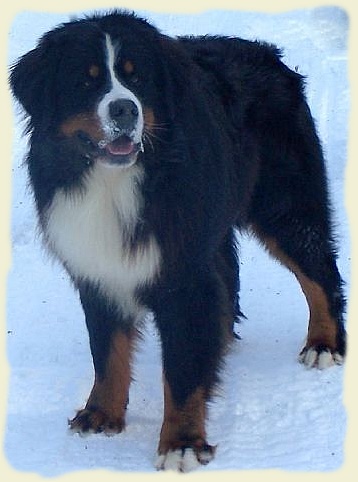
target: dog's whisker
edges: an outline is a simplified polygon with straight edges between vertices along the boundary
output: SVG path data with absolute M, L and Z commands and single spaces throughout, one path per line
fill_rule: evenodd
M 150 137 L 147 132 L 144 132 L 143 137 L 143 144 L 146 143 L 150 146 L 153 152 L 154 152 L 154 147 L 152 139 Z M 144 152 L 144 147 L 143 150 Z

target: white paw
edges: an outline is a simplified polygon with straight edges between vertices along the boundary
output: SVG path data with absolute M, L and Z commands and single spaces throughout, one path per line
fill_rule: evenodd
M 319 369 L 325 369 L 335 365 L 342 365 L 344 360 L 342 356 L 337 352 L 333 353 L 328 349 L 323 350 L 312 347 L 308 349 L 303 349 L 299 356 L 299 361 L 304 364 L 308 368 L 316 367 Z
M 211 447 L 197 452 L 196 452 L 191 448 L 184 448 L 175 450 L 158 456 L 155 466 L 157 470 L 170 470 L 178 472 L 189 472 L 196 469 L 202 465 L 208 464 L 214 457 L 215 450 Z

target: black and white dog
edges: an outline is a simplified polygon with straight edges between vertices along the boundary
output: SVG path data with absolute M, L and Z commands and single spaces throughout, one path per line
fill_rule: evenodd
M 345 352 L 345 332 L 342 319 L 344 304 L 341 279 L 337 269 L 324 162 L 320 145 L 304 94 L 302 77 L 284 65 L 275 46 L 235 38 L 209 37 L 170 38 L 133 14 L 117 11 L 65 23 L 44 35 L 36 48 L 22 57 L 12 68 L 10 80 L 12 91 L 26 112 L 31 139 L 27 163 L 43 236 L 50 251 L 63 263 L 80 295 L 86 318 L 95 370 L 95 384 L 85 407 L 69 424 L 74 431 L 115 433 L 123 431 L 131 376 L 130 364 L 141 318 L 151 310 L 161 337 L 165 407 L 158 452 L 157 468 L 185 471 L 212 460 L 215 449 L 207 443 L 205 425 L 207 403 L 217 383 L 227 343 L 232 339 L 232 324 L 235 317 L 237 258 L 234 230 L 251 230 L 271 253 L 295 274 L 306 297 L 310 311 L 307 341 L 299 357 L 304 364 L 320 368 L 342 363 Z

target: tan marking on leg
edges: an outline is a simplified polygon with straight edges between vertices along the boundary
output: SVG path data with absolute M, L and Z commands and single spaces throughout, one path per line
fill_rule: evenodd
M 306 348 L 322 345 L 327 346 L 333 353 L 337 348 L 337 324 L 330 313 L 328 299 L 321 286 L 307 277 L 300 269 L 291 258 L 284 254 L 274 239 L 265 238 L 259 234 L 259 239 L 264 242 L 269 253 L 294 273 L 299 282 L 308 304 L 310 313 L 307 342 L 306 343 Z
M 173 400 L 169 384 L 165 380 L 164 389 L 164 419 L 158 449 L 158 458 L 156 464 L 157 470 L 172 470 L 182 472 L 186 472 L 194 469 L 201 465 L 206 465 L 214 458 L 215 454 L 216 448 L 207 444 L 206 439 L 205 422 L 207 409 L 206 408 L 206 399 L 205 390 L 201 387 L 197 388 L 193 394 L 189 396 L 183 407 L 177 407 Z
M 114 433 L 122 431 L 125 426 L 125 412 L 128 399 L 129 388 L 131 379 L 131 371 L 130 367 L 135 337 L 134 333 L 128 334 L 119 333 L 114 336 L 109 356 L 105 375 L 103 379 L 96 376 L 94 385 L 87 403 L 85 409 L 78 412 L 77 416 L 70 423 L 71 428 L 76 431 L 88 431 Z
M 314 346 L 324 345 L 331 349 L 333 353 L 336 349 L 337 329 L 337 325 L 330 313 L 327 298 L 324 292 L 320 286 L 310 280 L 301 273 L 296 275 L 306 296 L 309 306 L 310 312 L 310 316 L 307 341 L 307 348 Z
M 114 338 L 110 352 L 107 365 L 106 372 L 104 379 L 100 380 L 96 377 L 94 386 L 87 404 L 87 406 L 97 406 L 110 415 L 124 415 L 124 410 L 126 405 L 131 377 L 130 370 L 130 364 L 132 359 L 133 339 L 133 335 L 127 335 L 119 332 Z
M 178 408 L 172 399 L 171 390 L 166 380 L 164 386 L 164 419 L 158 449 L 159 453 L 165 453 L 171 450 L 175 450 L 184 446 L 190 446 L 199 448 L 206 443 L 205 421 L 206 417 L 206 402 L 203 388 L 198 388 L 188 399 L 183 407 Z
M 97 142 L 105 138 L 105 134 L 102 129 L 99 120 L 95 114 L 87 113 L 82 113 L 74 116 L 63 122 L 59 129 L 61 134 L 65 135 L 66 137 L 70 137 L 81 131 L 89 135 L 92 141 Z

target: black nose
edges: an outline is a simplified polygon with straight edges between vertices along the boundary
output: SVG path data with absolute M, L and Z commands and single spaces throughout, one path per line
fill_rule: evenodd
M 117 124 L 120 129 L 129 130 L 133 130 L 137 121 L 138 115 L 139 114 L 138 109 L 136 105 L 132 100 L 126 99 L 118 99 L 120 100 L 112 101 L 109 105 L 109 114 L 111 119 Z

